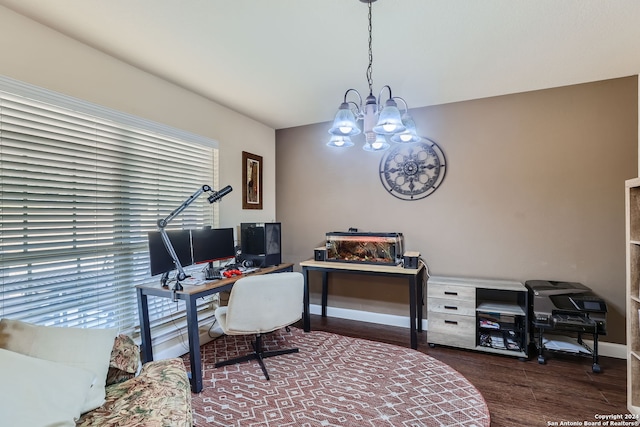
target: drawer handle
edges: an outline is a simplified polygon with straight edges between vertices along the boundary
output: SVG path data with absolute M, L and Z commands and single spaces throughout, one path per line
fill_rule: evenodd
M 445 320 L 444 323 L 449 324 L 457 325 L 458 323 L 457 321 Z
M 450 310 L 456 310 L 459 308 L 456 306 L 449 306 L 445 305 L 444 308 Z
M 450 295 L 457 296 L 458 294 L 457 292 L 449 291 L 445 291 L 444 294 L 446 295 Z

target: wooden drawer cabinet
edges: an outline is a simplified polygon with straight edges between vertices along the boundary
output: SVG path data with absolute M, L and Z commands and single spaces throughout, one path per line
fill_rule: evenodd
M 430 279 L 427 291 L 428 299 L 435 298 L 444 298 L 450 300 L 454 300 L 473 303 L 475 299 L 475 288 L 473 287 L 442 283 L 436 282 L 432 282 Z
M 528 357 L 528 291 L 522 283 L 513 281 L 443 277 L 431 276 L 428 281 L 427 290 L 427 342 L 432 346 L 437 344 L 521 357 Z
M 428 330 L 427 337 L 430 344 L 439 344 L 471 349 L 475 348 L 475 288 L 447 283 L 433 282 L 429 280 L 427 291 Z
M 468 316 L 475 316 L 475 308 L 474 299 L 465 301 L 449 299 L 435 298 L 428 298 L 428 310 L 429 312 Z
M 469 349 L 474 349 L 476 345 L 475 330 L 475 316 L 470 316 L 433 312 L 429 312 L 428 323 L 428 333 L 427 335 L 429 344 L 439 344 L 452 346 Z

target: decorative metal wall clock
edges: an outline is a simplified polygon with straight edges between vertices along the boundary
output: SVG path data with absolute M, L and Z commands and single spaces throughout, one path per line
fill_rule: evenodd
M 400 199 L 409 201 L 422 199 L 433 193 L 443 182 L 446 172 L 446 160 L 443 152 L 437 144 L 429 139 L 423 138 L 423 142 L 411 144 L 399 144 L 386 153 L 381 160 L 379 170 L 381 182 L 387 191 L 394 196 Z

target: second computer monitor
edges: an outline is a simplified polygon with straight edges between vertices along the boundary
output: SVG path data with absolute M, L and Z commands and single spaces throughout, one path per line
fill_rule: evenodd
M 206 262 L 210 263 L 214 261 L 233 259 L 236 254 L 235 250 L 234 233 L 233 228 L 220 228 L 214 229 L 210 228 L 191 230 L 193 254 L 193 262 L 197 264 Z
M 150 261 L 150 272 L 152 276 L 172 271 L 176 269 L 173 259 L 167 250 L 162 239 L 159 231 L 152 231 L 148 233 L 148 242 Z M 166 233 L 183 268 L 192 264 L 191 239 L 189 230 L 170 230 Z

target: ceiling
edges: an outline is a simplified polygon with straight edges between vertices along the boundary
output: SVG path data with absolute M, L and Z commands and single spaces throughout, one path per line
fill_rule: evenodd
M 132 65 L 199 94 L 276 129 L 331 121 L 347 89 L 354 88 L 367 95 L 366 67 L 368 63 L 367 4 L 355 0 L 0 0 L 0 4 Z M 376 96 L 384 85 L 390 85 L 394 96 L 402 96 L 412 108 L 640 74 L 640 0 L 380 0 L 373 3 L 373 91 Z

